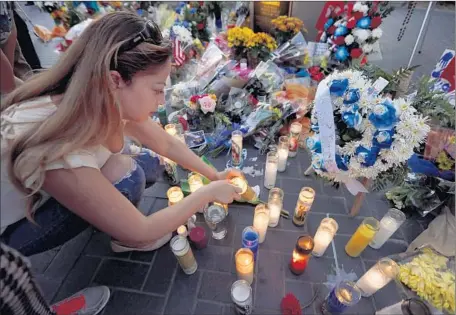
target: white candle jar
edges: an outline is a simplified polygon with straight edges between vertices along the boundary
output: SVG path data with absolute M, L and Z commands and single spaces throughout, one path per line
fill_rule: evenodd
M 275 184 L 277 175 L 278 159 L 278 153 L 276 152 L 268 152 L 266 162 L 264 180 L 264 187 L 268 189 L 274 188 Z
M 254 254 L 250 249 L 246 248 L 241 248 L 236 252 L 235 256 L 236 270 L 239 280 L 244 280 L 251 284 L 252 284 L 254 275 Z
M 338 229 L 338 224 L 334 219 L 330 218 L 324 218 L 321 222 L 314 237 L 314 247 L 312 253 L 313 256 L 320 257 L 322 256 L 333 239 Z
M 253 308 L 253 295 L 252 290 L 250 285 L 247 281 L 243 280 L 238 280 L 232 284 L 231 291 L 231 298 L 235 306 L 237 313 L 241 315 L 248 315 L 252 314 Z
M 286 136 L 282 136 L 279 138 L 278 149 L 278 172 L 283 172 L 286 170 L 287 162 L 289 151 L 289 138 Z
M 234 167 L 238 167 L 241 165 L 242 159 L 243 137 L 243 135 L 241 131 L 237 130 L 236 130 L 232 132 L 231 139 L 231 146 L 232 162 L 232 166 Z
M 371 242 L 370 242 L 369 246 L 375 249 L 381 248 L 388 239 L 398 230 L 401 225 L 405 222 L 406 218 L 405 214 L 401 211 L 392 207 L 384 216 L 380 221 L 380 226 L 379 230 L 375 235 Z
M 277 188 L 272 188 L 269 193 L 268 201 L 269 217 L 269 227 L 275 227 L 278 225 L 280 218 L 281 212 L 283 205 L 283 200 L 284 194 L 282 189 L 275 187 Z
M 202 178 L 199 174 L 193 174 L 188 177 L 188 182 L 191 193 L 193 193 L 199 189 L 200 188 L 204 186 L 204 184 Z M 203 213 L 204 211 L 204 207 L 198 210 L 199 213 Z
M 291 157 L 295 157 L 297 154 L 298 149 L 299 145 L 299 139 L 302 129 L 302 125 L 299 123 L 295 122 L 293 123 L 292 123 L 290 127 L 289 144 L 289 152 L 288 156 Z
M 168 200 L 168 205 L 171 206 L 181 201 L 184 197 L 184 195 L 180 187 L 172 187 L 168 189 L 167 194 Z
M 396 277 L 399 271 L 399 267 L 396 262 L 389 258 L 382 258 L 373 266 L 357 281 L 356 285 L 360 290 L 363 297 L 368 297 L 375 293 L 380 289 L 387 285 L 390 281 Z
M 315 191 L 310 187 L 303 187 L 300 192 L 295 209 L 294 215 L 293 218 L 293 223 L 297 226 L 304 226 L 306 217 L 308 212 L 309 212 L 313 203 L 315 196 Z
M 258 204 L 255 209 L 253 224 L 253 227 L 258 230 L 259 236 L 259 243 L 263 243 L 265 239 L 268 226 L 269 222 L 269 210 L 265 204 Z
M 175 124 L 167 124 L 164 128 L 166 132 L 172 136 L 176 136 L 177 132 L 177 129 Z

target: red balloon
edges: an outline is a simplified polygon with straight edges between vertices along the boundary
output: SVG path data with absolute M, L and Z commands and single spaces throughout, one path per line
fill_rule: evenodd
M 353 17 L 349 19 L 347 23 L 347 28 L 351 29 L 355 28 L 356 24 L 356 19 Z

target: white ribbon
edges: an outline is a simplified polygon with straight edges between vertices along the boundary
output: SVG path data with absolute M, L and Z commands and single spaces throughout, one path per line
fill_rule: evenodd
M 344 183 L 351 194 L 355 195 L 360 192 L 364 193 L 368 192 L 364 186 L 358 181 L 344 174 L 338 168 L 335 159 L 336 149 L 335 128 L 333 111 L 333 107 L 331 99 L 330 90 L 328 86 L 328 80 L 326 79 L 319 83 L 315 98 L 315 110 L 318 122 L 320 139 L 324 164 L 324 168 L 330 173 L 336 174 L 335 180 Z

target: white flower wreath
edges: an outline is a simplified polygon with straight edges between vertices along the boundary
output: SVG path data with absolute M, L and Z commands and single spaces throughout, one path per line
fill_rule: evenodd
M 327 84 L 318 88 L 317 94 L 312 111 L 311 128 L 315 133 L 307 139 L 306 144 L 308 148 L 312 153 L 312 167 L 320 175 L 336 181 L 341 181 L 364 177 L 373 179 L 380 173 L 388 170 L 405 162 L 412 156 L 414 148 L 418 147 L 424 140 L 430 129 L 426 122 L 428 118 L 417 114 L 415 109 L 403 98 L 392 100 L 388 98 L 379 96 L 378 84 L 374 84 L 358 71 L 347 70 L 342 72 L 334 72 L 319 84 Z M 330 110 L 323 114 L 329 108 L 325 106 L 332 106 L 332 115 Z M 320 91 L 327 91 L 326 95 L 321 96 Z M 328 130 L 332 130 L 332 137 L 328 135 Z

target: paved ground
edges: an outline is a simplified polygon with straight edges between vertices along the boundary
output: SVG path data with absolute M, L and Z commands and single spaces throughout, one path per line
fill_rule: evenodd
M 245 205 L 230 205 L 228 220 L 229 231 L 227 237 L 221 241 L 211 240 L 208 248 L 195 252 L 199 265 L 198 271 L 192 276 L 186 276 L 179 268 L 168 246 L 152 253 L 113 254 L 110 249 L 108 236 L 90 229 L 60 248 L 31 257 L 38 280 L 48 301 L 58 301 L 87 286 L 99 284 L 108 285 L 114 293 L 103 315 L 157 314 L 232 314 L 229 289 L 235 278 L 234 253 L 240 246 L 240 233 L 245 226 L 253 224 L 253 208 Z M 334 253 L 329 249 L 322 258 L 312 258 L 307 271 L 299 277 L 292 275 L 287 266 L 294 243 L 298 235 L 306 233 L 313 235 L 321 219 L 328 214 L 338 221 L 340 228 L 335 240 L 336 255 L 339 266 L 360 276 L 380 257 L 404 251 L 409 243 L 422 231 L 425 223 L 415 220 L 407 221 L 388 243 L 379 250 L 367 249 L 358 259 L 349 258 L 344 251 L 344 246 L 363 218 L 369 216 L 381 218 L 388 208 L 387 202 L 378 195 L 369 194 L 358 217 L 352 219 L 347 214 L 354 198 L 345 191 L 324 186 L 320 179 L 306 178 L 302 174 L 309 164 L 307 154 L 301 151 L 297 157 L 291 160 L 286 172 L 278 176 L 277 185 L 285 190 L 285 208 L 292 212 L 301 186 L 311 186 L 316 190 L 317 196 L 305 227 L 297 228 L 289 221 L 282 219 L 278 227 L 269 229 L 265 243 L 260 247 L 254 285 L 254 314 L 279 314 L 280 299 L 288 292 L 293 292 L 305 304 L 317 289 L 320 297 L 306 312 L 318 314 L 318 306 L 326 290 L 322 284 L 333 271 L 335 266 Z M 400 44 L 396 42 L 398 28 L 406 11 L 400 8 L 385 22 L 382 46 L 384 59 L 381 64 L 388 69 L 406 64 L 413 45 L 413 35 L 420 24 L 424 12 L 421 8 L 411 21 L 412 26 Z M 424 64 L 423 73 L 429 73 L 445 48 L 454 47 L 454 13 L 439 11 L 432 16 L 431 24 L 419 61 Z M 351 314 L 373 314 L 375 310 L 399 300 L 399 296 L 393 283 L 370 299 L 364 299 L 352 309 Z M 147 191 L 141 204 L 141 210 L 149 214 L 166 206 L 165 193 L 169 185 L 159 182 Z M 35 39 L 35 44 L 44 67 L 53 65 L 59 56 L 54 51 L 56 43 L 43 44 Z M 52 28 L 52 22 L 47 14 L 40 13 L 36 7 L 24 7 L 34 22 Z M 262 185 L 263 177 L 247 177 L 251 185 Z M 261 169 L 264 163 L 264 157 L 259 157 L 257 162 L 248 162 L 257 169 Z M 220 170 L 224 167 L 226 161 L 224 157 L 213 162 Z M 257 150 L 249 150 L 249 158 L 257 155 Z M 262 200 L 266 199 L 267 191 L 262 188 Z M 204 225 L 200 216 L 199 224 Z

